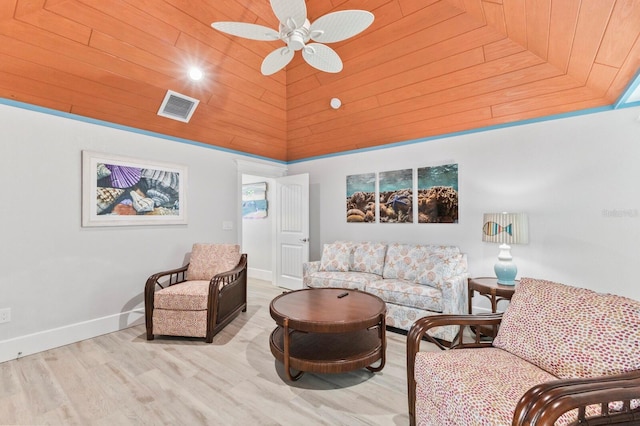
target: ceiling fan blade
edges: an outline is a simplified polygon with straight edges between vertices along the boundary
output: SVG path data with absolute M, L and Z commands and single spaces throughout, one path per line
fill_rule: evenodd
M 339 73 L 343 68 L 343 64 L 338 54 L 331 48 L 322 44 L 316 43 L 310 43 L 305 46 L 302 51 L 303 57 L 308 64 L 321 71 L 332 73 Z
M 281 23 L 290 29 L 298 28 L 304 24 L 307 18 L 307 12 L 305 0 L 269 0 L 274 13 Z
M 264 59 L 261 66 L 261 71 L 263 75 L 270 75 L 284 68 L 292 59 L 294 55 L 294 51 L 286 46 L 277 49 L 273 51 L 268 55 Z
M 255 24 L 239 22 L 215 22 L 211 24 L 213 28 L 225 33 L 232 35 L 254 40 L 267 41 L 271 41 L 278 40 L 280 37 L 278 32 L 270 28 Z
M 323 15 L 312 23 L 310 29 L 310 35 L 312 40 L 324 43 L 330 43 L 344 40 L 354 36 L 363 31 L 373 23 L 374 19 L 374 15 L 368 11 L 358 10 L 343 10 Z

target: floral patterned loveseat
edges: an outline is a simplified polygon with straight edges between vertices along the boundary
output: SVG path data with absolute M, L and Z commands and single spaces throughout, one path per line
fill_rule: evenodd
M 371 242 L 337 242 L 324 245 L 321 261 L 306 262 L 303 266 L 303 284 L 309 288 L 330 287 L 356 289 L 376 295 L 385 301 L 387 306 L 386 325 L 400 329 L 409 330 L 414 321 L 422 317 L 437 314 L 460 314 L 467 313 L 467 282 L 468 276 L 466 255 L 460 252 L 459 247 L 449 246 Z M 459 330 L 455 327 L 441 327 L 430 330 L 430 335 L 441 340 L 452 341 Z

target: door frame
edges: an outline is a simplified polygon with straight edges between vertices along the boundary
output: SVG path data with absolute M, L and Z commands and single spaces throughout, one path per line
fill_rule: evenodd
M 237 231 L 237 237 L 238 244 L 242 244 L 243 238 L 242 201 L 241 200 L 243 175 L 250 175 L 276 179 L 287 175 L 288 169 L 286 165 L 282 164 L 243 160 L 244 159 L 235 159 L 237 171 L 237 188 L 236 192 L 238 199 L 236 203 Z M 271 283 L 275 285 L 275 271 L 272 271 Z M 272 234 L 275 239 L 275 221 L 273 221 L 272 230 Z M 274 256 L 278 255 L 274 253 Z

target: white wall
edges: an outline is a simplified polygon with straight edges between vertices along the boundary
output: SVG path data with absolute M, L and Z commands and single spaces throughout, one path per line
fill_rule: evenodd
M 0 176 L 2 180 L 0 215 L 0 308 L 11 308 L 12 322 L 0 324 L 0 362 L 16 357 L 124 328 L 143 319 L 143 282 L 154 272 L 183 264 L 193 242 L 238 242 L 240 176 L 236 162 L 253 158 L 8 106 L 0 104 L 0 127 L 3 131 L 0 146 Z M 640 108 L 630 108 L 423 142 L 409 145 L 290 164 L 288 174 L 309 173 L 311 189 L 311 259 L 319 259 L 323 243 L 341 239 L 458 244 L 469 256 L 471 275 L 491 275 L 498 247 L 481 241 L 482 213 L 492 211 L 524 211 L 530 214 L 530 244 L 512 248 L 521 276 L 540 277 L 640 299 L 635 267 L 640 259 L 640 124 L 637 120 Z M 188 199 L 189 224 L 184 226 L 81 228 L 81 150 L 92 150 L 189 166 Z M 459 163 L 460 224 L 347 224 L 345 220 L 346 175 L 452 163 Z M 222 221 L 234 222 L 234 230 L 222 231 Z M 282 172 L 287 168 L 274 162 L 274 168 Z
M 529 213 L 530 244 L 512 247 L 512 253 L 519 268 L 518 276 L 536 277 L 623 295 L 640 300 L 637 269 L 640 259 L 640 135 L 639 108 L 628 108 L 445 138 L 378 150 L 289 164 L 289 174 L 309 173 L 311 192 L 311 259 L 320 259 L 323 244 L 339 239 L 410 242 L 458 245 L 468 256 L 471 276 L 493 276 L 493 268 L 498 252 L 497 245 L 481 242 L 482 213 L 504 211 Z M 459 224 L 382 224 L 346 223 L 345 215 L 346 175 L 448 164 L 459 163 Z M 606 215 L 613 211 L 622 216 Z
M 11 308 L 11 322 L 0 324 L 0 362 L 15 358 L 20 351 L 24 355 L 123 328 L 133 323 L 143 322 L 143 290 L 146 278 L 153 273 L 183 265 L 193 242 L 217 242 L 234 243 L 238 241 L 239 186 L 236 160 L 246 157 L 193 144 L 187 144 L 0 104 L 0 125 L 3 140 L 0 144 L 1 211 L 0 232 L 0 308 Z M 93 228 L 81 228 L 81 150 L 89 150 L 188 166 L 188 225 Z M 234 230 L 222 230 L 222 221 L 233 221 Z
M 275 179 L 264 177 L 244 174 L 242 177 L 242 184 L 262 182 L 267 182 L 267 206 L 268 210 L 267 217 L 262 219 L 242 219 L 242 251 L 247 253 L 249 261 L 248 272 L 248 277 L 271 281 L 272 279 L 272 247 L 274 226 L 273 213 L 273 193 L 275 186 Z

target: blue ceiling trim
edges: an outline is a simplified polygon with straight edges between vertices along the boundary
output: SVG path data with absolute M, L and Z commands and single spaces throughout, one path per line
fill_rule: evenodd
M 195 141 L 171 136 L 113 123 L 68 113 L 4 98 L 0 98 L 0 104 L 7 105 L 79 121 L 159 138 L 172 141 L 244 156 L 272 162 L 284 165 L 294 164 L 335 157 L 392 148 L 430 141 L 477 133 L 529 124 L 597 113 L 628 107 L 640 106 L 640 102 L 625 103 L 619 100 L 615 105 L 605 106 L 536 118 L 501 124 L 451 133 L 391 143 L 380 146 L 352 150 L 289 161 L 275 160 L 270 158 L 207 144 Z M 626 91 L 624 96 L 628 97 L 633 90 L 640 84 L 640 74 Z
M 259 159 L 286 165 L 286 162 L 235 150 L 211 145 L 187 139 L 180 138 L 158 133 L 95 119 L 30 104 L 4 98 L 0 98 L 0 104 L 12 106 L 19 108 L 56 116 L 62 117 L 78 121 L 140 134 L 200 147 Z
M 635 106 L 640 105 L 640 100 L 631 102 L 627 102 L 629 98 L 635 91 L 640 89 L 640 71 L 639 69 L 634 78 L 627 87 L 614 106 L 615 109 L 630 106 Z
M 288 164 L 292 164 L 346 155 L 372 151 L 408 145 L 447 138 L 477 133 L 499 129 L 519 126 L 528 124 L 554 120 L 571 117 L 597 113 L 614 110 L 613 106 L 599 107 L 559 114 L 507 123 L 490 126 L 451 133 L 387 144 L 380 146 L 340 152 L 297 160 L 289 161 Z

